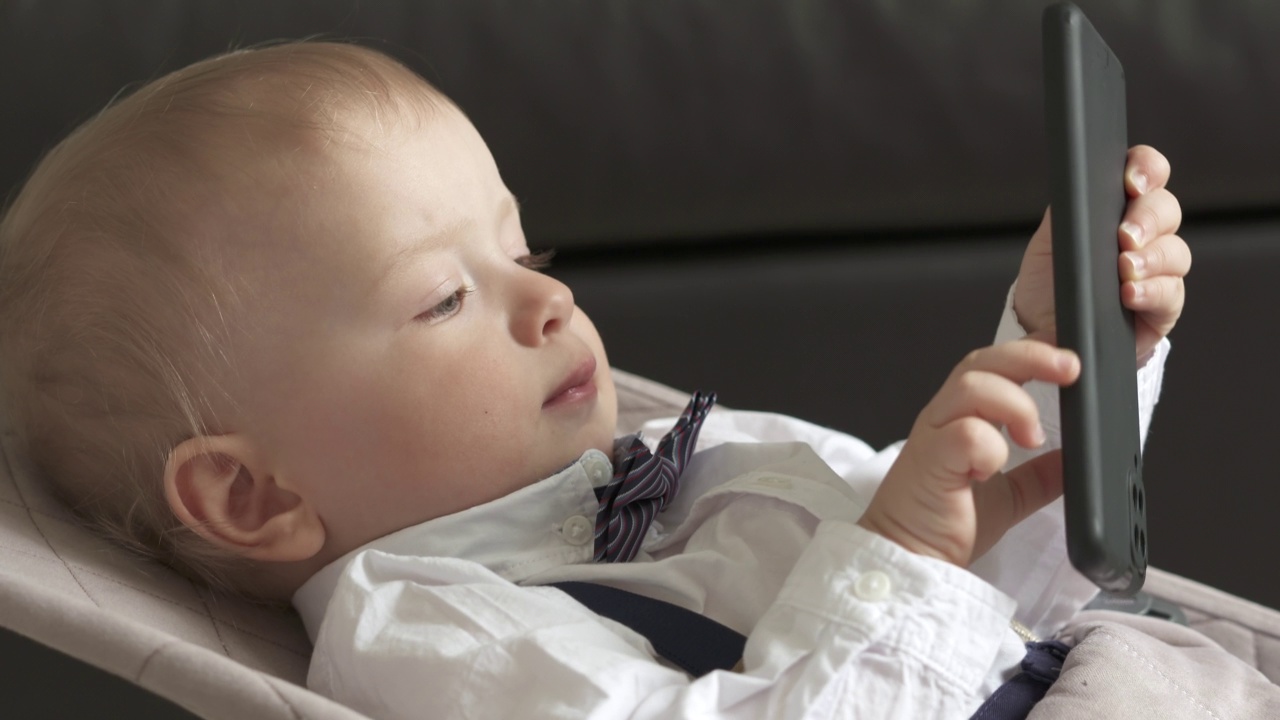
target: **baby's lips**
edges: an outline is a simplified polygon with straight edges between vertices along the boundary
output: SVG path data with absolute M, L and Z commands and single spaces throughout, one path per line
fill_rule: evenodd
M 544 402 L 544 405 L 551 403 L 571 389 L 584 385 L 593 379 L 597 368 L 597 363 L 593 355 L 588 355 L 586 359 L 575 367 L 564 379 L 548 396 Z

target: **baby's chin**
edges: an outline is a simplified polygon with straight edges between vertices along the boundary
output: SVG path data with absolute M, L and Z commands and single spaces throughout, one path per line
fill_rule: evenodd
M 611 433 L 607 438 L 597 438 L 590 442 L 578 443 L 566 446 L 562 453 L 557 453 L 553 458 L 541 466 L 529 469 L 525 474 L 524 482 L 519 485 L 524 487 L 549 478 L 563 471 L 578 462 L 591 450 L 599 450 L 612 463 L 614 455 L 614 439 Z

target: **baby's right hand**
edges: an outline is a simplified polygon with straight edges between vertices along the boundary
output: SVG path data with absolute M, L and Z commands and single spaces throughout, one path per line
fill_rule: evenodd
M 987 551 L 1011 527 L 1062 493 L 1060 452 L 1047 453 L 1005 473 L 998 472 L 1008 458 L 1009 448 L 998 427 L 1007 426 L 1011 439 L 1027 448 L 1039 447 L 1045 440 L 1034 401 L 1021 385 L 1033 379 L 1067 386 L 1076 380 L 1080 366 L 1075 353 L 1029 338 L 982 349 L 969 354 L 953 371 L 940 390 L 919 415 L 905 444 L 859 523 L 916 553 L 943 559 L 963 567 Z

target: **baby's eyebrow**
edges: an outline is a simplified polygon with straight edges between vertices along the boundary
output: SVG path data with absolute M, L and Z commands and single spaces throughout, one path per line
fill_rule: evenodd
M 443 244 L 448 240 L 457 236 L 465 231 L 473 229 L 476 224 L 475 218 L 463 217 L 445 226 L 414 242 L 406 242 L 391 258 L 382 276 L 383 282 L 395 275 L 399 268 L 410 260 Z M 520 210 L 519 202 L 514 195 L 506 193 L 497 204 L 495 215 L 500 221 L 513 213 L 518 214 Z
M 416 257 L 440 247 L 449 239 L 457 236 L 475 225 L 475 221 L 470 218 L 461 218 L 432 232 L 424 237 L 418 237 L 403 243 L 390 259 L 385 270 L 382 274 L 383 282 L 395 275 L 401 267 Z

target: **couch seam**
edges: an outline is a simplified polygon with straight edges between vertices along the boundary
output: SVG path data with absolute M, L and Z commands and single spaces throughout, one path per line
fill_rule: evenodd
M 181 641 L 174 639 L 165 641 L 150 651 L 139 668 L 133 680 L 134 684 L 145 687 L 142 679 L 145 671 L 154 657 L 168 647 Z
M 205 614 L 208 618 L 214 630 L 219 643 L 222 647 L 225 655 L 231 659 L 231 654 L 219 628 L 219 620 L 215 618 L 209 604 L 193 581 L 187 580 L 204 608 Z M 240 628 L 233 628 L 238 630 Z
M 88 599 L 96 606 L 101 608 L 101 604 L 89 592 L 69 563 L 65 560 L 40 526 L 35 517 L 19 484 L 15 478 L 11 464 L 5 454 L 0 453 L 4 460 L 5 469 L 16 493 L 33 527 L 48 546 L 54 555 L 63 566 Z
M 1193 695 L 1154 665 L 1123 638 L 1106 630 L 1099 629 L 1085 637 L 1091 637 L 1096 634 L 1101 636 L 1105 639 L 1115 642 L 1123 646 L 1126 652 L 1138 660 L 1186 697 L 1191 703 L 1216 720 L 1222 720 L 1212 710 L 1204 705 Z
M 217 632 L 217 626 L 221 625 L 237 632 L 277 647 L 299 657 L 306 658 L 310 654 L 297 650 L 263 635 L 247 630 L 233 623 L 213 617 L 211 613 L 206 614 L 214 624 Z M 118 580 L 110 576 L 95 572 L 83 566 L 75 566 L 86 573 L 107 581 L 126 587 L 197 615 L 201 614 L 198 609 L 157 594 L 146 591 Z M 48 559 L 43 556 L 6 545 L 0 545 L 6 550 L 21 554 L 41 560 Z M 222 642 L 221 633 L 218 632 L 219 641 Z
M 264 676 L 260 675 L 265 683 L 270 688 L 277 698 L 284 706 L 288 708 L 291 714 L 295 720 L 301 720 L 301 716 L 292 703 L 284 697 L 280 690 L 273 681 L 274 676 Z

